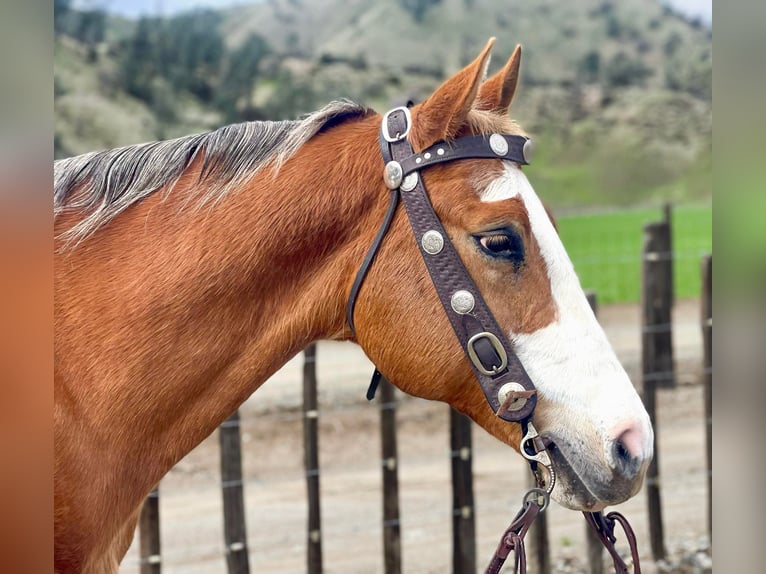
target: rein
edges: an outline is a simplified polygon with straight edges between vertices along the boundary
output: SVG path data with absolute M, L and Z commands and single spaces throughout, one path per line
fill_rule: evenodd
M 522 507 L 504 534 L 485 573 L 498 574 L 510 552 L 514 553 L 514 572 L 526 573 L 524 537 L 537 516 L 547 507 L 556 477 L 546 446 L 531 421 L 537 399 L 536 388 L 464 265 L 430 202 L 420 171 L 433 165 L 469 158 L 488 158 L 508 160 L 525 165 L 530 163 L 533 150 L 532 141 L 524 136 L 494 133 L 490 136 L 464 136 L 448 142 L 439 142 L 416 154 L 407 139 L 412 125 L 410 110 L 406 107 L 397 107 L 384 114 L 379 137 L 380 149 L 385 164 L 383 178 L 390 192 L 389 204 L 383 220 L 353 282 L 346 308 L 347 321 L 355 336 L 354 310 L 360 289 L 395 215 L 401 199 L 416 241 L 445 313 L 490 406 L 497 417 L 521 425 L 523 437 L 519 449 L 535 475 L 537 486 L 525 494 Z M 630 574 L 615 548 L 614 524 L 619 521 L 627 536 L 632 553 L 634 574 L 640 574 L 636 541 L 631 527 L 620 513 L 612 512 L 605 517 L 600 513 L 583 512 L 587 521 L 612 556 L 616 574 Z M 368 401 L 373 398 L 382 374 L 376 367 L 367 394 Z M 547 469 L 547 480 L 542 470 Z

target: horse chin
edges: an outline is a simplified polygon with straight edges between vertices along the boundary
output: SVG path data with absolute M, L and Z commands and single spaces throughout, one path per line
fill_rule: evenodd
M 603 510 L 607 506 L 620 504 L 634 495 L 640 488 L 641 481 L 628 484 L 614 477 L 611 471 L 598 471 L 604 468 L 604 463 L 596 460 L 595 457 L 583 456 L 565 448 L 561 448 L 555 443 L 549 441 L 548 451 L 556 474 L 556 481 L 551 496 L 557 503 L 569 509 L 580 511 L 595 512 Z
M 556 473 L 556 482 L 551 493 L 551 498 L 564 507 L 572 510 L 594 512 L 599 511 L 606 507 L 606 503 L 599 500 L 590 490 L 586 484 L 567 461 L 563 457 L 560 459 L 555 459 L 553 462 Z

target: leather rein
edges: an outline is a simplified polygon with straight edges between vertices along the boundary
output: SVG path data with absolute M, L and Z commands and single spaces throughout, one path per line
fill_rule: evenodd
M 390 199 L 384 219 L 359 269 L 350 292 L 346 310 L 348 324 L 355 335 L 354 309 L 360 289 L 396 213 L 399 201 L 403 203 L 413 233 L 443 308 L 490 407 L 500 419 L 521 424 L 523 436 L 519 450 L 530 465 L 538 485 L 525 494 L 522 507 L 503 536 L 485 573 L 498 574 L 511 550 L 515 554 L 514 572 L 526 572 L 524 537 L 535 518 L 547 507 L 556 476 L 546 446 L 531 421 L 537 399 L 535 387 L 464 265 L 431 204 L 420 171 L 433 165 L 469 158 L 502 159 L 525 165 L 530 163 L 533 150 L 532 140 L 523 136 L 497 133 L 488 136 L 464 136 L 448 142 L 439 142 L 416 154 L 407 138 L 413 124 L 409 107 L 396 107 L 384 115 L 379 136 L 380 149 L 385 164 L 383 178 L 390 192 Z M 619 522 L 625 531 L 631 548 L 634 574 L 640 574 L 635 537 L 626 519 L 615 511 L 608 514 L 584 512 L 585 517 L 613 558 L 616 574 L 628 574 L 628 568 L 614 548 L 614 522 Z M 366 397 L 371 401 L 382 375 L 376 367 Z M 541 469 L 547 469 L 547 480 Z

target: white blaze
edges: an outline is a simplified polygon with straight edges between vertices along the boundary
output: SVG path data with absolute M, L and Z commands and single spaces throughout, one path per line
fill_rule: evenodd
M 651 453 L 653 436 L 648 416 L 633 386 L 591 310 L 568 255 L 540 200 L 522 171 L 513 163 L 505 162 L 504 173 L 490 184 L 480 196 L 484 203 L 520 197 L 527 211 L 531 229 L 547 267 L 553 299 L 557 310 L 556 319 L 549 325 L 531 334 L 510 333 L 515 351 L 540 393 L 542 397 L 574 416 L 585 417 L 582 423 L 592 427 L 600 434 L 606 448 L 610 440 L 608 434 L 617 426 L 628 421 L 639 421 L 643 431 L 643 450 L 645 454 Z M 567 427 L 571 428 L 572 421 L 568 421 Z

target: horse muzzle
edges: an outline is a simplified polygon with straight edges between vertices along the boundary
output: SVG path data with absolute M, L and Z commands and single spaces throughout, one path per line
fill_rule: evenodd
M 586 511 L 599 511 L 605 507 L 621 503 L 635 495 L 640 489 L 653 453 L 638 449 L 621 435 L 600 444 L 601 448 L 589 448 L 579 440 L 572 441 L 554 432 L 540 433 L 544 441 L 556 474 L 556 483 L 551 496 L 560 504 L 570 509 Z

